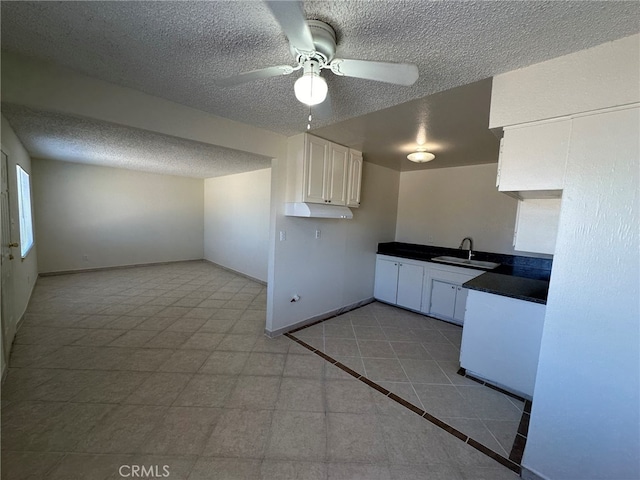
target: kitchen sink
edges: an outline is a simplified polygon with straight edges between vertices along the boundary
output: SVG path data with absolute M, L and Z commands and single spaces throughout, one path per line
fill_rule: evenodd
M 494 269 L 500 265 L 499 263 L 490 262 L 486 261 L 472 260 L 456 257 L 446 256 L 439 256 L 431 259 L 432 261 L 450 264 L 464 266 L 470 266 L 483 269 L 490 270 Z

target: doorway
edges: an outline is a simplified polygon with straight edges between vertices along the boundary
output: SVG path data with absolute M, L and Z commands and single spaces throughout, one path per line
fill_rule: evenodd
M 1 152 L 1 173 L 0 196 L 1 219 L 0 228 L 1 245 L 0 250 L 0 329 L 1 340 L 0 343 L 1 352 L 2 372 L 8 363 L 10 347 L 10 339 L 13 338 L 13 332 L 8 331 L 10 327 L 15 324 L 13 317 L 13 283 L 12 279 L 13 275 L 13 256 L 11 250 L 12 243 L 11 238 L 11 229 L 9 183 L 8 174 L 8 156 L 3 149 Z

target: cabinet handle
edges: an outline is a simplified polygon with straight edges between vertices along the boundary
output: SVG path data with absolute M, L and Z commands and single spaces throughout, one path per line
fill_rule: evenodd
M 451 286 L 452 290 L 453 289 L 457 288 L 455 286 Z

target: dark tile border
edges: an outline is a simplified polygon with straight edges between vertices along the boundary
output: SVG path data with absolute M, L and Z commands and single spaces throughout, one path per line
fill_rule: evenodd
M 506 458 L 490 449 L 451 426 L 388 390 L 315 348 L 291 334 L 302 329 L 321 322 L 320 321 L 284 334 L 284 335 L 342 370 L 348 374 L 384 395 L 404 407 L 440 428 L 506 467 L 518 474 L 522 473 L 519 462 L 514 461 L 511 457 L 516 458 L 520 450 L 524 451 L 524 442 L 514 455 L 514 450 L 519 437 L 524 438 L 526 443 L 526 438 L 518 434 L 511 453 L 510 458 Z M 520 453 L 519 461 L 523 455 Z
M 465 369 L 461 367 L 458 369 L 457 374 L 476 382 L 489 388 L 511 397 L 515 399 L 526 403 L 527 401 L 531 402 L 523 397 L 517 395 L 476 377 L 471 375 L 467 374 Z
M 304 329 L 305 329 L 323 322 L 327 319 L 321 319 L 323 320 L 318 320 L 314 322 L 310 323 L 294 329 L 284 334 L 285 335 L 289 336 L 289 334 L 292 334 Z
M 525 448 L 526 444 L 527 438 L 518 433 L 515 438 L 509 457 L 510 460 L 519 464 L 521 463 Z
M 521 464 L 522 459 L 527 439 L 532 403 L 530 400 L 524 398 L 468 374 L 464 368 L 460 368 L 457 373 L 462 376 L 520 401 L 524 402 L 523 414 L 522 414 L 515 439 L 510 452 L 509 459 L 517 464 Z

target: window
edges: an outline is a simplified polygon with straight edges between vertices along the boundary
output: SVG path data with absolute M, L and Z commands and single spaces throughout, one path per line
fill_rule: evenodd
M 30 181 L 29 174 L 17 164 L 17 180 L 18 202 L 20 225 L 20 239 L 21 257 L 25 258 L 27 254 L 33 245 L 34 241 L 31 201 Z

